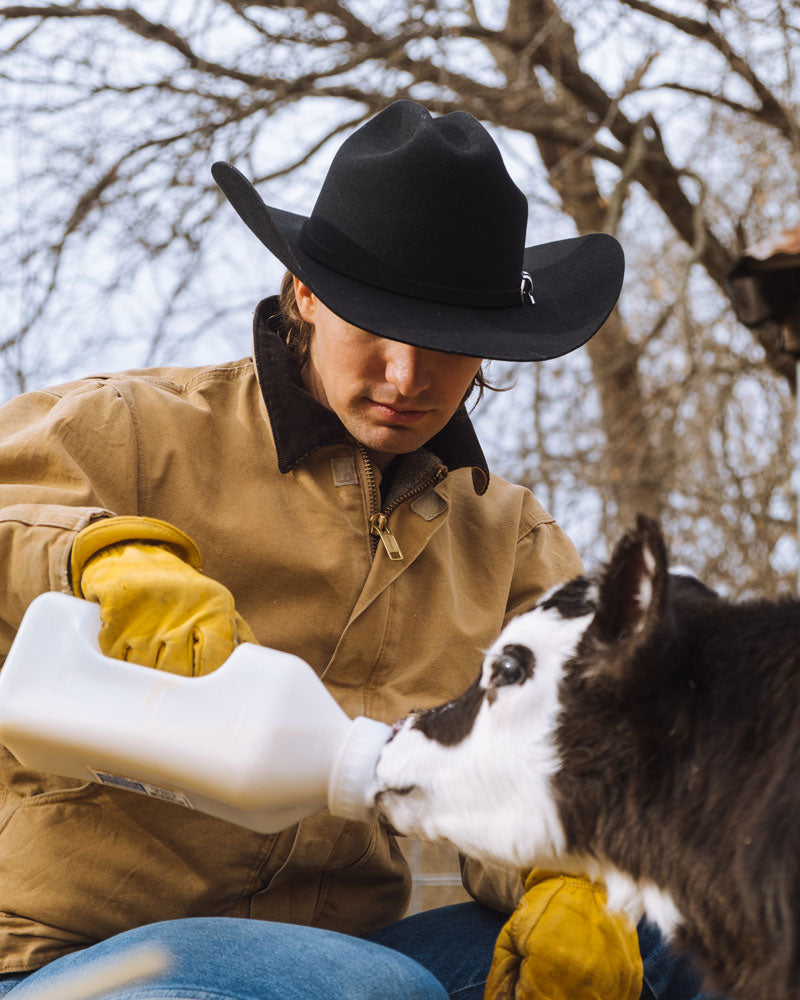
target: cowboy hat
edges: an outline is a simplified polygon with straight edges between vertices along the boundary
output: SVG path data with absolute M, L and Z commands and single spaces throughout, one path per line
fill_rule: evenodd
M 216 162 L 211 174 L 238 214 L 260 241 L 330 309 L 347 322 L 372 333 L 425 348 L 490 359 L 541 360 L 566 354 L 585 343 L 601 327 L 619 296 L 624 270 L 623 252 L 617 241 L 607 234 L 593 234 L 525 247 L 527 202 L 506 171 L 500 151 L 486 129 L 472 115 L 461 111 L 434 118 L 422 105 L 406 100 L 393 103 L 349 136 L 334 157 L 310 218 L 267 205 L 244 175 L 229 163 Z

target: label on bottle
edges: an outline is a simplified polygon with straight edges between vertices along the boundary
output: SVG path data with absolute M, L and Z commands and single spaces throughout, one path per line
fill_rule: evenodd
M 88 769 L 99 783 L 110 787 L 114 787 L 131 791 L 151 797 L 160 799 L 189 808 L 193 808 L 190 800 L 181 791 L 165 788 L 123 775 L 90 767 Z

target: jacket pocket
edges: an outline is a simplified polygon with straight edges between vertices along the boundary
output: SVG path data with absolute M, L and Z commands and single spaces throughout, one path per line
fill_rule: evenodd
M 5 828 L 13 816 L 19 811 L 26 811 L 61 803 L 68 803 L 88 799 L 97 793 L 100 787 L 96 782 L 65 778 L 22 768 L 5 748 L 0 747 L 0 833 Z
M 76 781 L 74 785 L 69 784 L 62 787 L 51 788 L 31 795 L 20 800 L 19 807 L 24 809 L 40 807 L 63 802 L 71 802 L 86 798 L 100 791 L 100 784 L 91 781 L 83 782 Z M 61 779 L 67 782 L 71 779 Z
M 10 796 L 6 799 L 0 812 L 0 834 L 16 813 L 49 806 L 54 804 L 74 802 L 88 798 L 96 793 L 98 788 L 97 784 L 93 782 L 85 782 L 72 787 L 59 788 L 51 789 L 22 798 Z

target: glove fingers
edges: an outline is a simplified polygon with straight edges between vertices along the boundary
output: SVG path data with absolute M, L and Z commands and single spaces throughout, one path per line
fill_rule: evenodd
M 222 635 L 216 620 L 210 626 L 202 624 L 152 636 L 132 636 L 106 625 L 102 625 L 99 637 L 100 650 L 107 656 L 145 666 L 186 676 L 200 676 L 213 672 L 231 655 L 235 646 L 232 627 Z
M 155 662 L 155 652 L 147 647 L 137 648 L 131 645 L 130 637 L 112 621 L 105 621 L 101 616 L 101 628 L 98 636 L 98 640 L 101 651 L 105 656 L 146 666 L 153 666 Z
M 224 635 L 216 628 L 196 627 L 189 637 L 189 650 L 187 654 L 191 660 L 191 676 L 201 676 L 213 672 L 225 662 L 235 647 L 232 626 L 229 633 Z
M 188 676 L 192 675 L 191 647 L 179 636 L 171 635 L 166 637 L 156 636 L 127 637 L 123 635 L 108 654 L 122 660 L 151 668 Z
M 202 637 L 198 642 L 199 629 L 187 629 L 181 628 L 149 635 L 130 635 L 122 632 L 116 642 L 106 651 L 101 642 L 101 648 L 106 654 L 122 660 L 155 669 L 190 677 L 206 673 L 220 665 L 219 655 L 223 654 L 218 652 L 213 668 L 207 668 L 204 659 L 204 643 Z M 232 642 L 224 644 L 225 649 L 232 650 Z
M 191 677 L 202 676 L 216 670 L 230 655 L 234 648 L 232 635 L 221 635 L 218 630 L 219 621 L 203 625 L 197 625 L 193 628 L 176 630 L 170 634 L 132 644 L 127 658 L 131 661 L 150 666 L 156 669 Z
M 102 623 L 99 639 L 101 649 L 107 656 L 187 676 L 200 676 L 216 670 L 230 655 L 239 641 L 258 643 L 246 621 L 236 612 L 233 596 L 224 585 L 206 576 L 185 561 L 168 545 L 132 541 L 106 547 L 91 557 L 83 567 L 80 583 L 83 596 L 100 603 Z

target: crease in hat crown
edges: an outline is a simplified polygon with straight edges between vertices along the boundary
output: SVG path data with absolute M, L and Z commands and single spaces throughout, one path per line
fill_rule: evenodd
M 405 100 L 392 105 L 348 138 L 334 157 L 313 210 L 300 235 L 300 246 L 310 257 L 340 273 L 385 290 L 450 304 L 499 307 L 518 304 L 528 203 L 507 172 L 496 144 L 475 118 L 461 111 L 434 119 L 423 106 Z

